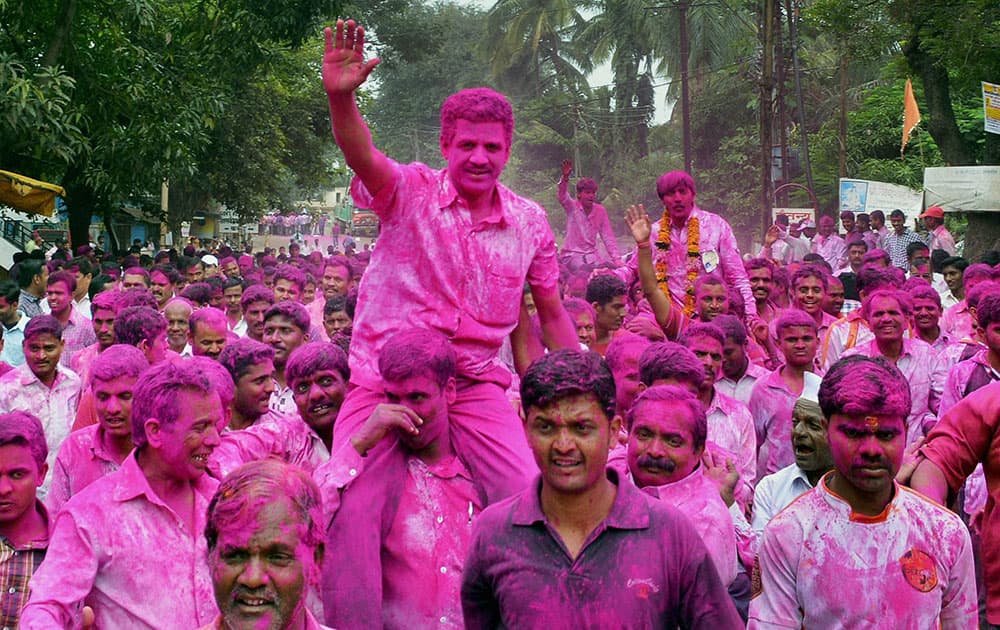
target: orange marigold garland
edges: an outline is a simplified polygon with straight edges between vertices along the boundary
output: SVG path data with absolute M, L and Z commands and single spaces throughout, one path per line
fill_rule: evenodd
M 685 293 L 683 311 L 686 316 L 693 316 L 695 309 L 695 295 L 694 286 L 700 272 L 700 252 L 699 248 L 700 236 L 699 222 L 696 216 L 691 216 L 687 223 L 687 264 Z M 663 252 L 669 251 L 671 246 L 670 235 L 670 219 L 668 211 L 664 210 L 660 223 L 657 240 L 654 245 Z M 673 299 L 670 293 L 667 273 L 668 269 L 666 261 L 659 257 L 655 265 L 658 285 L 662 293 L 669 299 Z

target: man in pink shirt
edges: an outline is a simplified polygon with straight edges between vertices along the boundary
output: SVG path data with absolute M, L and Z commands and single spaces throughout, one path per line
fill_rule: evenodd
M 629 432 L 627 461 L 632 480 L 636 485 L 687 515 L 707 547 L 723 584 L 729 587 L 737 576 L 737 551 L 733 517 L 721 496 L 719 485 L 705 474 L 704 466 L 700 465 L 707 437 L 707 421 L 704 408 L 693 393 L 679 386 L 660 385 L 643 390 L 626 416 Z M 728 506 L 735 505 L 735 500 L 730 491 Z
M 928 284 L 920 283 L 906 289 L 912 299 L 913 305 L 913 333 L 915 337 L 929 344 L 944 359 L 943 351 L 952 343 L 951 336 L 943 332 L 940 326 L 940 320 L 942 312 L 940 295 Z
M 48 473 L 39 493 L 40 498 L 44 498 L 50 487 L 52 471 L 59 448 L 70 433 L 80 395 L 80 382 L 78 377 L 59 363 L 63 347 L 61 336 L 61 328 L 57 320 L 51 315 L 39 315 L 32 318 L 26 326 L 22 345 L 27 362 L 0 377 L 0 413 L 9 413 L 15 411 L 26 411 L 36 415 L 41 421 L 45 430 L 48 449 Z
M 76 354 L 71 361 L 70 367 L 80 378 L 82 383 L 88 383 L 91 366 L 95 358 L 114 343 L 114 321 L 117 309 L 117 299 L 120 293 L 112 291 L 105 291 L 94 296 L 91 303 L 92 325 L 97 341 Z
M 694 313 L 694 283 L 690 275 L 698 276 L 720 270 L 728 286 L 732 286 L 743 295 L 747 317 L 757 315 L 754 299 L 735 237 L 729 224 L 720 216 L 703 210 L 695 205 L 696 188 L 693 178 L 684 171 L 671 171 L 660 176 L 656 183 L 657 194 L 664 206 L 663 217 L 653 224 L 650 238 L 653 248 L 653 261 L 659 282 L 667 281 L 673 302 L 684 307 L 685 313 L 690 316 Z M 626 266 L 615 272 L 630 285 L 638 275 L 638 262 L 634 255 Z M 694 243 L 695 230 L 699 239 Z
M 974 330 L 972 316 L 966 299 L 945 310 L 941 319 L 941 328 L 954 339 L 972 338 Z M 965 296 L 969 295 L 970 290 L 978 284 L 993 281 L 993 269 L 988 265 L 981 263 L 976 263 L 966 268 L 963 273 L 962 280 Z
M 979 300 L 976 310 L 977 327 L 980 336 L 985 342 L 985 346 L 981 348 L 971 357 L 958 363 L 949 371 L 942 396 L 939 412 L 941 417 L 962 399 L 975 391 L 1000 379 L 1000 287 L 995 292 L 989 293 Z
M 939 206 L 931 206 L 924 211 L 920 216 L 930 236 L 929 249 L 932 251 L 939 249 L 946 251 L 950 256 L 954 256 L 956 251 L 956 246 L 954 238 L 944 224 L 944 210 Z
M 449 406 L 456 396 L 455 356 L 447 340 L 437 332 L 416 330 L 398 333 L 387 341 L 378 360 L 387 402 L 378 406 L 366 424 L 382 426 L 389 448 L 378 452 L 357 453 L 367 460 L 363 473 L 342 493 L 340 506 L 327 530 L 323 596 L 327 624 L 339 628 L 357 628 L 378 625 L 387 628 L 462 628 L 459 592 L 462 568 L 471 537 L 473 520 L 486 504 L 486 495 L 457 450 L 450 431 Z
M 838 318 L 831 315 L 823 310 L 824 299 L 828 288 L 828 275 L 818 265 L 805 265 L 796 271 L 792 277 L 792 292 L 794 308 L 803 311 L 813 318 L 816 324 L 818 337 L 822 338 L 831 326 Z
M 575 350 L 561 350 L 544 355 L 529 368 L 522 382 L 522 398 L 526 410 L 525 431 L 542 474 L 526 491 L 486 509 L 473 526 L 473 540 L 464 571 L 461 594 L 465 626 L 471 630 L 490 628 L 613 628 L 617 627 L 738 629 L 743 627 L 703 541 L 685 517 L 671 506 L 642 492 L 607 465 L 608 449 L 617 442 L 621 419 L 615 415 L 615 384 L 609 369 L 597 354 Z
M 571 270 L 590 268 L 602 265 L 617 267 L 622 264 L 620 252 L 606 210 L 602 204 L 596 203 L 598 184 L 591 178 L 580 178 L 576 183 L 577 199 L 573 199 L 568 190 L 568 183 L 574 165 L 571 159 L 562 161 L 561 170 L 562 174 L 558 186 L 558 199 L 567 214 L 566 227 L 566 236 L 560 255 L 564 259 Z M 598 239 L 603 242 L 605 253 L 599 249 Z
M 748 405 L 755 427 L 758 452 L 756 472 L 758 480 L 791 464 L 796 460 L 790 438 L 793 422 L 792 412 L 796 402 L 807 386 L 818 387 L 820 378 L 812 372 L 818 341 L 815 320 L 805 312 L 795 309 L 789 309 L 777 320 L 776 325 L 779 346 L 783 359 L 783 364 L 758 381 L 753 388 Z
M 319 490 L 307 474 L 297 467 L 268 458 L 239 467 L 223 481 L 209 504 L 205 534 L 215 596 L 220 613 L 215 619 L 199 630 L 324 630 L 308 608 L 307 595 L 318 585 L 323 554 L 323 515 Z
M 871 341 L 874 337 L 865 320 L 860 309 L 857 309 L 831 324 L 825 335 L 821 335 L 821 343 L 818 362 L 821 370 L 825 371 L 843 355 L 845 351 L 858 345 Z M 902 272 L 886 263 L 885 267 L 868 264 L 863 266 L 857 277 L 856 284 L 862 302 L 868 294 L 879 289 L 902 289 L 905 279 Z
M 716 390 L 747 405 L 755 383 L 770 373 L 768 369 L 750 361 L 747 350 L 748 338 L 746 328 L 739 319 L 732 315 L 724 314 L 717 317 L 712 321 L 724 332 L 726 342 L 723 346 L 722 375 L 715 383 Z
M 816 488 L 804 494 L 771 520 L 765 529 L 755 573 L 757 588 L 751 603 L 749 629 L 782 627 L 830 628 L 879 626 L 889 628 L 978 628 L 977 601 L 971 540 L 965 524 L 949 510 L 894 482 L 902 463 L 907 431 L 906 416 L 910 408 L 909 389 L 902 373 L 882 358 L 846 357 L 831 368 L 819 389 L 819 402 L 825 417 L 834 470 L 822 478 Z
M 912 406 L 907 418 L 907 439 L 909 445 L 926 434 L 937 420 L 937 414 L 948 370 L 946 364 L 928 344 L 918 339 L 903 337 L 912 313 L 912 304 L 907 293 L 901 291 L 881 290 L 867 295 L 862 307 L 863 314 L 875 337 L 872 341 L 849 350 L 844 356 L 858 354 L 870 357 L 880 356 L 889 360 L 904 374 L 910 390 Z
M 578 348 L 576 332 L 560 301 L 555 243 L 545 212 L 538 204 L 518 196 L 497 182 L 510 154 L 514 120 L 509 102 L 501 95 L 482 87 L 452 95 L 442 107 L 441 149 L 448 168 L 437 172 L 421 164 L 404 165 L 393 162 L 372 145 L 370 132 L 359 112 L 354 95 L 380 60 L 364 60 L 364 30 L 352 21 L 338 21 L 335 34 L 327 28 L 323 73 L 334 135 L 356 177 L 351 186 L 356 206 L 373 209 L 382 221 L 379 241 L 361 283 L 351 345 L 351 388 L 334 431 L 334 451 L 349 439 L 383 400 L 376 361 L 389 332 L 414 325 L 438 331 L 451 340 L 459 362 L 455 402 L 450 408 L 454 436 L 476 476 L 485 480 L 493 500 L 518 491 L 529 481 L 533 466 L 518 418 L 504 395 L 512 377 L 499 358 L 500 346 L 516 325 L 525 281 L 530 285 L 544 339 L 549 348 Z
M 226 419 L 214 375 L 210 377 L 199 359 L 170 361 L 151 366 L 136 382 L 132 412 L 133 437 L 136 448 L 117 471 L 100 479 L 69 500 L 56 518 L 45 563 L 32 580 L 32 594 L 21 619 L 22 630 L 76 626 L 83 602 L 94 609 L 96 627 L 162 630 L 199 628 L 217 615 L 209 570 L 205 563 L 207 552 L 204 535 L 208 503 L 218 484 L 204 473 Z
M 134 346 L 113 345 L 96 358 L 91 368 L 89 387 L 98 423 L 72 432 L 59 450 L 53 471 L 53 482 L 45 504 L 55 515 L 70 498 L 98 479 L 117 470 L 133 449 L 131 414 L 133 394 L 136 380 L 150 367 L 145 355 Z
M 846 245 L 844 239 L 836 233 L 836 219 L 826 214 L 819 219 L 818 228 L 818 234 L 813 238 L 811 251 L 823 257 L 834 271 L 841 269 L 846 263 Z

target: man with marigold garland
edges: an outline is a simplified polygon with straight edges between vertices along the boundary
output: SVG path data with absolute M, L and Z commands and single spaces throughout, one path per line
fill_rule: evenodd
M 682 307 L 688 317 L 695 312 L 694 285 L 699 276 L 720 270 L 728 285 L 740 291 L 744 298 L 747 317 L 756 317 L 756 308 L 749 282 L 733 232 L 728 222 L 718 215 L 703 210 L 695 205 L 696 188 L 692 177 L 684 171 L 671 171 L 660 176 L 657 181 L 657 194 L 665 207 L 661 219 L 653 224 L 650 241 L 653 248 L 653 262 L 661 290 L 668 291 L 673 303 Z M 638 271 L 637 257 L 633 256 L 627 265 L 615 271 L 628 285 L 636 279 Z

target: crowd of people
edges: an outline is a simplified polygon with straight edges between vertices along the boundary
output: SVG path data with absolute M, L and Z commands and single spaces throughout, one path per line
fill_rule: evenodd
M 334 136 L 354 174 L 353 201 L 379 215 L 382 232 L 372 252 L 234 251 L 227 247 L 101 257 L 85 245 L 72 258 L 30 253 L 0 285 L 0 582 L 2 627 L 163 629 L 474 628 L 971 628 L 1000 626 L 1000 527 L 994 517 L 1000 471 L 1000 347 L 1000 268 L 956 256 L 939 207 L 923 213 L 929 239 L 909 231 L 902 216 L 840 214 L 793 226 L 779 217 L 759 252 L 742 254 L 726 219 L 696 206 L 697 184 L 687 172 L 668 171 L 654 183 L 663 211 L 653 220 L 642 206 L 629 206 L 625 219 L 635 246 L 622 256 L 594 179 L 579 178 L 571 195 L 572 162 L 563 162 L 558 188 L 568 232 L 560 252 L 542 207 L 499 183 L 514 136 L 512 107 L 504 96 L 482 87 L 448 97 L 440 113 L 444 169 L 394 162 L 375 147 L 354 95 L 379 62 L 364 56 L 364 28 L 341 20 L 326 35 L 323 75 Z

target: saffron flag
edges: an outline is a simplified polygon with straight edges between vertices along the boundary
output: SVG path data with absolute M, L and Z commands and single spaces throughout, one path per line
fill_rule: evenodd
M 911 80 L 907 79 L 904 95 L 904 118 L 901 151 L 901 157 L 905 149 L 908 139 L 912 131 L 921 120 L 920 112 L 914 96 Z

